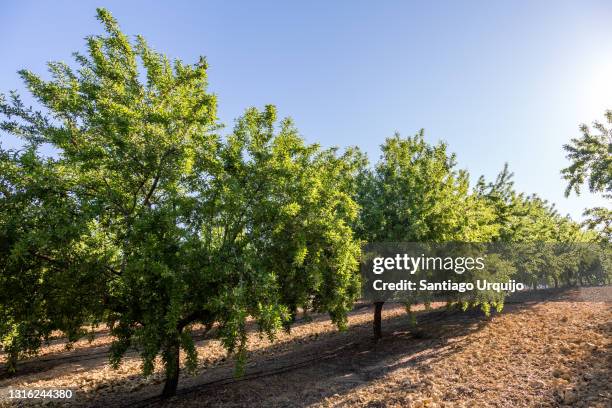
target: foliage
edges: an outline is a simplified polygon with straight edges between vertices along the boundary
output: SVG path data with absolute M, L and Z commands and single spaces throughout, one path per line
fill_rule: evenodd
M 38 158 L 32 148 L 18 154 L 0 149 L 0 347 L 9 354 L 9 371 L 14 371 L 17 358 L 37 351 L 42 339 L 47 339 L 54 329 L 63 331 L 71 342 L 83 333 L 81 327 L 92 320 L 90 312 L 100 312 L 100 289 L 96 284 L 98 275 L 106 273 L 96 259 L 96 243 L 86 236 L 87 227 L 75 197 L 63 188 L 69 182 L 55 160 Z
M 563 146 L 571 163 L 568 167 L 562 170 L 562 174 L 568 184 L 565 193 L 568 197 L 572 191 L 580 195 L 580 187 L 586 183 L 591 193 L 602 193 L 606 199 L 612 200 L 612 131 L 600 122 L 593 122 L 593 129 L 599 133 L 593 133 L 591 128 L 584 124 L 579 127 L 583 137 L 571 139 L 571 143 Z M 604 237 L 609 241 L 612 237 L 612 212 L 609 208 L 601 207 L 586 209 L 584 215 L 588 217 L 585 225 L 592 229 L 599 229 Z M 607 124 L 612 124 L 612 111 L 607 111 L 605 115 Z
M 469 174 L 465 171 L 456 169 L 456 155 L 447 153 L 447 146 L 443 143 L 433 146 L 427 144 L 422 131 L 412 137 L 403 138 L 398 135 L 387 139 L 382 146 L 382 157 L 373 170 L 362 175 L 357 199 L 362 208 L 359 224 L 355 227 L 360 237 L 369 242 L 441 242 L 456 241 L 485 242 L 498 234 L 497 227 L 493 222 L 494 214 L 477 195 L 471 194 L 469 187 Z
M 594 134 L 590 128 L 584 124 L 579 127 L 583 137 L 571 139 L 571 143 L 562 146 L 567 153 L 567 157 L 571 162 L 570 166 L 562 170 L 563 178 L 569 182 L 566 191 L 567 196 L 573 191 L 577 194 L 580 194 L 580 187 L 586 182 L 591 192 L 608 192 L 612 191 L 612 132 L 599 122 L 593 122 L 593 129 L 600 133 Z M 607 111 L 605 116 L 607 124 L 612 124 L 612 111 Z

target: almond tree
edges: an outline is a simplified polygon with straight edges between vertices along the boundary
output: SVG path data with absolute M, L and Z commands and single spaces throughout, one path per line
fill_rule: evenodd
M 78 327 L 86 319 L 107 322 L 115 339 L 111 349 L 111 363 L 117 367 L 126 351 L 133 347 L 142 355 L 144 374 L 152 373 L 155 358 L 161 354 L 167 375 L 163 396 L 175 395 L 178 383 L 180 349 L 186 353 L 188 369 L 197 366 L 196 350 L 191 333 L 194 325 L 212 328 L 228 350 L 237 356 L 240 369 L 246 356 L 247 318 L 252 317 L 261 331 L 273 338 L 275 330 L 289 326 L 298 309 L 326 311 L 340 328 L 345 326 L 347 312 L 360 291 L 357 270 L 359 249 L 349 225 L 358 210 L 346 188 L 355 164 L 348 158 L 304 143 L 289 119 L 278 123 L 272 105 L 261 111 L 249 108 L 228 137 L 219 136 L 215 96 L 207 91 L 207 62 L 202 58 L 192 65 L 170 60 L 150 48 L 141 36 L 130 42 L 107 11 L 100 9 L 97 16 L 106 29 L 106 35 L 88 37 L 86 54 L 75 53 L 77 69 L 62 63 L 49 63 L 50 81 L 24 70 L 19 73 L 42 109 L 38 111 L 24 106 L 16 96 L 0 103 L 3 130 L 23 138 L 30 155 L 41 162 L 38 145 L 49 144 L 59 153 L 45 164 L 48 173 L 57 175 L 52 194 L 33 197 L 46 181 L 44 177 L 30 177 L 31 168 L 19 165 L 19 157 L 7 156 L 6 167 L 17 168 L 29 180 L 19 188 L 31 202 L 7 212 L 11 224 L 2 228 L 13 236 L 11 225 L 29 217 L 29 208 L 55 208 L 25 226 L 1 253 L 13 261 L 0 263 L 3 279 L 19 282 L 30 261 L 19 254 L 33 253 L 47 262 L 35 271 L 46 275 L 52 263 L 61 287 L 73 285 L 69 292 L 32 289 L 45 305 L 49 299 L 80 293 L 88 300 L 77 315 L 43 316 L 52 328 L 63 328 L 56 320 L 69 321 L 69 327 Z M 1 307 L 11 323 L 0 327 L 5 338 L 24 318 L 17 304 Z M 48 229 L 64 237 L 52 245 Z M 12 194 L 12 187 L 0 191 L 2 203 Z M 64 224 L 70 234 L 50 227 Z M 75 215 L 64 216 L 64 207 L 74 209 Z M 23 296 L 20 307 L 30 306 L 28 298 Z M 67 205 L 55 206 L 63 196 Z M 48 327 L 33 335 L 48 333 Z
M 493 210 L 470 189 L 467 171 L 457 169 L 455 155 L 447 152 L 447 147 L 443 142 L 433 146 L 426 142 L 422 131 L 413 136 L 404 138 L 399 135 L 387 139 L 381 147 L 382 153 L 380 160 L 371 171 L 365 171 L 360 178 L 360 187 L 357 198 L 362 210 L 356 229 L 359 237 L 368 242 L 429 242 L 438 243 L 455 241 L 474 242 L 486 242 L 498 233 L 498 226 L 494 221 Z M 381 313 L 384 302 L 376 302 L 374 314 L 374 336 L 377 340 L 381 335 Z

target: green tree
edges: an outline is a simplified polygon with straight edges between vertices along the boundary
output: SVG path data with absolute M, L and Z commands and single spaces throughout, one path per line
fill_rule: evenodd
M 455 155 L 447 152 L 447 147 L 443 142 L 433 146 L 424 141 L 424 131 L 413 136 L 404 138 L 398 135 L 387 139 L 381 147 L 382 157 L 373 170 L 362 172 L 357 198 L 362 210 L 356 230 L 359 237 L 368 242 L 448 242 L 452 241 L 485 242 L 498 234 L 498 227 L 494 222 L 494 212 L 488 204 L 470 190 L 468 172 L 457 169 Z M 381 313 L 384 302 L 376 302 L 374 314 L 374 336 L 378 339 L 381 335 Z
M 359 293 L 359 278 L 356 274 L 359 250 L 350 226 L 358 211 L 350 193 L 351 173 L 357 168 L 351 152 L 339 157 L 336 151 L 305 144 L 289 119 L 277 123 L 275 108 L 249 109 L 226 138 L 217 134 L 216 97 L 207 91 L 207 62 L 202 58 L 193 66 L 170 60 L 150 48 L 141 36 L 131 43 L 108 12 L 99 8 L 98 19 L 104 24 L 107 35 L 87 37 L 87 54 L 75 54 L 78 70 L 61 63 L 49 63 L 52 79 L 47 81 L 28 71 L 19 72 L 43 111 L 25 107 L 16 96 L 0 102 L 0 111 L 6 116 L 2 129 L 23 139 L 33 160 L 42 162 L 36 148 L 44 142 L 58 150 L 57 158 L 44 162 L 50 174 L 57 175 L 52 195 L 28 197 L 46 182 L 43 177 L 32 178 L 21 189 L 29 200 L 11 222 L 28 217 L 28 207 L 56 208 L 22 229 L 24 238 L 11 241 L 1 250 L 15 261 L 2 268 L 2 276 L 21 285 L 29 260 L 18 256 L 25 251 L 36 251 L 41 257 L 74 261 L 74 267 L 56 263 L 57 279 L 73 287 L 72 292 L 55 291 L 54 296 L 68 298 L 74 291 L 90 297 L 79 315 L 44 316 L 53 328 L 63 328 L 55 320 L 69 320 L 69 327 L 80 327 L 84 320 L 105 320 L 116 339 L 111 348 L 111 362 L 116 367 L 127 350 L 135 347 L 142 357 L 145 375 L 151 372 L 155 358 L 161 354 L 167 375 L 163 396 L 174 395 L 178 382 L 180 349 L 186 352 L 188 368 L 195 368 L 197 359 L 191 331 L 194 324 L 217 325 L 216 332 L 229 352 L 236 354 L 240 369 L 246 355 L 246 323 L 249 316 L 256 321 L 260 330 L 272 338 L 279 327 L 289 326 L 298 308 L 328 312 L 339 327 L 345 327 L 346 315 Z M 17 306 L 2 307 L 2 313 L 12 319 L 8 327 L 1 326 L 3 338 L 25 321 Z M 71 234 L 50 228 L 65 237 L 48 250 L 45 231 L 54 225 L 65 225 Z M 19 168 L 20 157 L 8 155 L 4 165 Z M 77 215 L 62 219 L 63 208 L 73 206 Z M 44 304 L 50 296 L 44 286 L 39 293 Z M 2 190 L 4 204 L 14 187 Z M 50 267 L 48 263 L 37 268 L 40 275 Z M 56 205 L 57 197 L 65 197 L 66 205 Z M 80 285 L 82 275 L 92 289 Z M 12 235 L 11 224 L 2 229 Z M 32 235 L 40 247 L 30 245 Z M 25 295 L 20 305 L 30 305 Z
M 580 125 L 581 137 L 572 139 L 570 143 L 562 146 L 567 153 L 567 158 L 571 164 L 561 172 L 568 185 L 565 192 L 566 197 L 570 195 L 572 191 L 579 195 L 581 187 L 586 183 L 591 193 L 603 193 L 604 198 L 612 201 L 612 131 L 603 123 L 595 121 L 591 129 L 586 124 Z M 596 207 L 585 210 L 584 215 L 588 217 L 585 225 L 592 229 L 599 229 L 604 237 L 609 241 L 612 237 L 612 211 L 605 207 Z M 607 111 L 605 115 L 607 125 L 612 124 L 612 111 Z

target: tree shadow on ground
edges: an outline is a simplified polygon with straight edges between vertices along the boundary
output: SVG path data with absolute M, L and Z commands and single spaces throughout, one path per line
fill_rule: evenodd
M 218 367 L 206 370 L 196 377 L 182 377 L 178 396 L 168 401 L 161 401 L 156 397 L 162 386 L 150 386 L 145 390 L 119 398 L 112 396 L 97 399 L 95 403 L 101 405 L 118 404 L 124 406 L 179 405 L 184 406 L 302 406 L 316 403 L 339 392 L 344 393 L 384 376 L 391 371 L 433 363 L 461 350 L 472 342 L 467 336 L 480 330 L 490 321 L 478 309 L 465 312 L 438 309 L 419 313 L 417 330 L 413 329 L 408 315 L 404 314 L 385 319 L 383 327 L 384 337 L 377 343 L 372 342 L 372 322 L 353 326 L 346 332 L 329 332 L 319 335 L 314 341 L 293 343 L 290 350 L 274 344 L 267 348 L 265 354 L 249 361 L 244 376 L 235 378 L 231 367 Z M 510 307 L 512 313 L 531 306 L 527 303 Z
M 109 345 L 94 346 L 62 349 L 42 355 L 38 355 L 19 360 L 16 373 L 9 373 L 4 365 L 0 363 L 0 381 L 7 380 L 16 380 L 20 377 L 52 370 L 67 364 L 76 363 L 87 361 L 86 368 L 93 368 L 108 365 Z M 292 325 L 293 330 L 314 321 L 322 321 L 328 318 L 325 314 L 304 315 L 300 313 Z M 216 327 L 209 331 L 198 325 L 193 332 L 193 338 L 196 343 L 215 338 L 217 331 Z M 253 321 L 248 321 L 246 329 L 248 334 L 258 332 L 257 324 Z M 95 338 L 111 336 L 108 328 L 97 331 Z M 56 337 L 48 344 L 67 344 L 66 338 Z M 353 309 L 354 312 L 368 308 L 370 304 L 357 303 Z M 138 349 L 131 349 L 125 357 L 138 357 Z M 4 355 L 0 351 L 0 356 Z

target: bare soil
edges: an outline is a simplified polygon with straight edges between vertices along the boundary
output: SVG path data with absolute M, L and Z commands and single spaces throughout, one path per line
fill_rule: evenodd
M 289 407 L 558 407 L 612 407 L 612 287 L 601 287 L 539 292 L 531 298 L 511 299 L 503 312 L 487 318 L 478 310 L 465 313 L 446 310 L 440 307 L 418 313 L 418 325 L 414 328 L 401 305 L 385 305 L 383 312 L 383 339 L 376 343 L 372 341 L 372 308 L 368 305 L 360 305 L 349 315 L 349 330 L 339 333 L 325 315 L 300 320 L 289 333 L 280 333 L 273 343 L 253 329 L 249 336 L 249 360 L 244 377 L 234 377 L 234 363 L 214 336 L 214 330 L 205 336 L 196 328 L 199 364 L 196 375 L 182 373 L 177 397 L 163 402 L 157 398 L 163 385 L 161 362 L 152 376 L 145 378 L 140 375 L 141 364 L 136 351 L 129 354 L 117 371 L 108 366 L 107 348 L 112 340 L 104 327 L 97 330 L 92 344 L 83 339 L 66 351 L 64 339 L 54 339 L 37 357 L 20 362 L 18 374 L 10 376 L 0 368 L 0 396 L 6 396 L 9 389 L 29 389 L 66 387 L 75 390 L 75 398 L 68 403 L 72 406 Z M 0 406 L 59 405 L 56 401 L 33 401 L 0 399 Z

